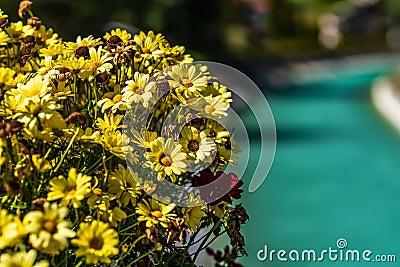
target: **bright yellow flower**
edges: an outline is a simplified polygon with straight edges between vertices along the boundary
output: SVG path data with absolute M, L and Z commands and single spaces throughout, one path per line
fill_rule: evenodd
M 104 72 L 109 72 L 113 65 L 107 61 L 112 61 L 112 57 L 109 57 L 109 53 L 103 53 L 102 50 L 102 46 L 99 46 L 97 50 L 93 47 L 89 49 L 90 58 L 89 58 L 88 62 L 89 70 L 93 71 Z
M 9 68 L 0 67 L 0 87 L 2 83 L 3 84 L 7 84 L 12 79 L 16 72 L 13 70 Z M 0 38 L 1 39 L 1 36 Z M 1 41 L 0 42 L 1 44 Z
M 122 165 L 119 163 L 117 171 L 111 172 L 108 185 L 109 191 L 110 193 L 115 194 L 118 199 L 119 199 L 123 206 L 127 206 L 131 202 L 133 206 L 136 205 L 136 201 L 137 197 L 141 194 L 141 188 L 139 183 L 137 182 L 139 178 L 136 172 L 132 173 Z
M 136 213 L 139 214 L 138 221 L 146 221 L 146 227 L 151 227 L 155 225 L 160 224 L 162 227 L 167 228 L 169 223 L 171 219 L 177 215 L 171 212 L 175 208 L 175 204 L 172 203 L 168 205 L 166 205 L 154 199 L 150 199 L 149 201 L 143 200 L 143 202 L 139 203 L 136 209 Z
M 118 130 L 113 132 L 108 131 L 104 132 L 102 136 L 101 137 L 101 142 L 105 149 L 107 150 L 116 156 L 122 159 L 125 159 L 125 153 L 129 152 L 130 149 L 131 151 L 131 147 L 122 145 L 124 140 L 122 132 Z
M 102 44 L 102 42 L 100 38 L 94 38 L 91 34 L 90 36 L 83 38 L 80 36 L 78 36 L 75 42 L 68 42 L 66 43 L 66 47 L 64 50 L 64 54 L 65 52 L 66 56 L 73 56 L 74 53 L 76 49 L 80 48 L 78 47 L 83 47 L 85 46 L 89 48 L 96 47 Z
M 118 233 L 113 229 L 109 228 L 108 224 L 101 222 L 97 221 L 93 221 L 89 223 L 81 223 L 77 235 L 78 238 L 72 240 L 71 243 L 75 246 L 79 246 L 75 253 L 78 257 L 85 257 L 86 264 L 93 264 L 104 263 L 108 264 L 111 262 L 110 257 L 117 255 L 119 251 L 117 246 L 119 242 L 118 237 Z
M 118 224 L 118 223 L 127 218 L 127 214 L 121 209 L 116 197 L 108 194 L 93 194 L 88 198 L 87 202 L 90 209 L 95 211 L 94 214 L 99 219 L 103 221 L 108 222 L 115 228 Z
M 64 50 L 64 45 L 61 43 L 54 43 L 56 44 L 52 44 L 47 47 L 42 48 L 39 52 L 42 57 L 52 57 L 60 55 L 62 55 Z
M 1 208 L 0 213 L 0 250 L 2 250 L 7 247 L 11 247 L 17 244 L 21 243 L 21 236 L 25 235 L 24 234 L 24 231 L 22 227 L 18 218 L 11 214 L 8 214 L 7 210 Z
M 112 36 L 114 35 L 119 37 L 123 42 L 126 42 L 130 40 L 131 38 L 131 34 L 125 30 L 121 30 L 120 28 L 117 28 L 113 30 L 112 29 L 110 33 L 107 32 L 104 36 L 103 38 L 106 40 L 107 40 Z
M 50 119 L 54 115 L 54 111 L 60 107 L 60 105 L 56 103 L 57 98 L 52 97 L 49 93 L 42 98 L 31 98 L 33 99 L 26 98 L 27 102 L 19 103 L 17 110 L 21 112 L 15 114 L 14 118 L 27 125 L 30 130 L 34 129 L 38 123 L 44 123 Z M 19 99 L 16 96 L 15 99 Z
M 186 157 L 185 153 L 181 152 L 181 145 L 174 142 L 172 138 L 168 138 L 166 142 L 164 142 L 164 138 L 160 137 L 150 143 L 150 151 L 146 155 L 150 164 L 151 168 L 158 172 L 158 179 L 161 180 L 166 176 L 169 176 L 174 183 L 176 180 L 176 175 L 180 175 L 186 171 L 187 164 L 186 163 Z
M 203 202 L 202 201 L 199 197 L 195 199 L 193 195 L 191 194 L 189 198 L 189 203 L 195 206 L 191 207 L 186 207 L 182 209 L 183 217 L 184 220 L 186 225 L 192 229 L 193 231 L 197 231 L 197 228 L 200 224 L 201 219 L 207 214 L 204 212 L 205 206 L 196 206 L 201 204 Z
M 33 36 L 36 37 L 37 42 L 39 42 L 48 46 L 50 45 L 54 45 L 60 42 L 61 40 L 58 35 L 57 32 L 56 34 L 52 28 L 45 29 L 47 28 L 43 25 L 39 25 L 41 26 L 37 29 L 38 28 L 34 28 Z
M 70 56 L 72 57 L 69 57 L 60 61 L 61 66 L 69 69 L 74 73 L 78 73 L 88 71 L 88 62 L 82 57 L 77 58 L 74 56 Z M 82 78 L 86 78 L 87 74 L 85 72 Z
M 37 210 L 28 212 L 25 216 L 23 220 L 25 227 L 29 233 L 29 240 L 32 247 L 41 251 L 42 253 L 55 255 L 58 254 L 68 246 L 68 238 L 74 237 L 75 233 L 72 229 L 72 224 L 70 221 L 64 220 L 69 211 L 67 207 L 57 207 L 57 203 L 50 204 L 48 202 L 44 204 L 44 212 Z
M 48 267 L 49 265 L 48 261 L 46 260 L 42 260 L 38 262 L 35 263 L 37 255 L 37 253 L 35 250 L 31 249 L 30 251 L 26 252 L 25 251 L 17 252 L 13 254 L 5 253 L 1 254 L 0 259 L 0 267 Z
M 2 31 L 0 31 L 0 46 L 7 45 L 10 40 L 10 39 L 6 32 Z
M 182 145 L 182 149 L 190 158 L 195 160 L 195 163 L 198 163 L 199 161 L 208 162 L 212 162 L 212 152 L 216 150 L 216 146 L 213 140 L 207 136 L 209 132 L 205 131 L 200 132 L 194 127 L 184 127 L 181 132 L 182 137 L 179 139 L 179 143 Z
M 109 131 L 115 131 L 118 129 L 123 127 L 123 125 L 119 125 L 121 122 L 123 118 L 123 115 L 117 115 L 111 114 L 110 118 L 107 114 L 104 114 L 104 119 L 98 118 L 96 124 L 100 131 L 104 132 Z
M 91 177 L 81 173 L 77 174 L 77 170 L 74 168 L 70 168 L 68 175 L 68 179 L 61 175 L 57 178 L 53 178 L 50 182 L 51 187 L 46 200 L 52 201 L 56 200 L 61 199 L 60 206 L 66 206 L 72 204 L 74 208 L 78 208 L 81 206 L 81 202 L 91 191 Z
M 121 93 L 117 92 L 111 92 L 103 95 L 103 99 L 99 100 L 97 104 L 101 109 L 102 113 L 105 113 L 107 109 L 111 108 L 111 113 L 115 113 L 119 110 L 123 111 L 126 110 L 127 104 Z
M 134 40 L 140 54 L 140 58 L 148 59 L 153 58 L 157 59 L 158 58 L 164 55 L 165 52 L 163 50 L 159 49 L 160 41 L 161 40 L 157 40 L 152 36 L 147 36 L 143 33 L 134 36 Z

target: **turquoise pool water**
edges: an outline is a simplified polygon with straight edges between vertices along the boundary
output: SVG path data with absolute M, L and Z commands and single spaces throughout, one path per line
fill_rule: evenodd
M 342 251 L 355 250 L 363 251 L 367 249 L 372 251 L 371 260 L 377 255 L 395 255 L 400 263 L 400 134 L 377 113 L 370 100 L 370 84 L 373 79 L 383 72 L 387 71 L 389 64 L 382 64 L 365 74 L 351 74 L 342 68 L 338 69 L 335 76 L 317 81 L 291 86 L 289 93 L 277 95 L 267 95 L 277 125 L 277 148 L 274 163 L 266 181 L 255 193 L 245 193 L 242 201 L 246 206 L 251 219 L 244 227 L 248 256 L 241 260 L 245 267 L 278 266 L 395 266 L 399 263 L 358 262 L 332 261 L 326 256 L 323 262 L 279 262 L 275 257 L 272 262 L 268 259 L 263 262 L 257 259 L 257 252 L 267 244 L 269 249 L 283 249 L 288 252 L 293 249 L 300 251 L 313 249 L 318 253 L 325 249 L 337 249 L 336 243 L 339 238 L 346 239 L 348 246 Z M 250 131 L 257 128 L 249 114 L 243 113 Z M 251 140 L 253 147 L 257 147 L 258 138 L 254 136 Z

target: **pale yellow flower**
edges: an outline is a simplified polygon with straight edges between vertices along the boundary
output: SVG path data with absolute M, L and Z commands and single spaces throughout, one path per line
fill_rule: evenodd
M 68 239 L 74 237 L 75 233 L 72 229 L 72 222 L 65 220 L 69 210 L 65 207 L 58 207 L 56 202 L 51 204 L 47 202 L 44 205 L 44 212 L 37 210 L 28 212 L 25 216 L 23 222 L 29 234 L 29 240 L 33 248 L 40 250 L 42 253 L 55 255 L 58 254 L 68 246 Z
M 27 252 L 23 251 L 14 253 L 4 253 L 0 255 L 0 267 L 48 267 L 49 265 L 48 261 L 46 260 L 42 260 L 35 263 L 37 256 L 37 252 L 32 249 Z
M 89 223 L 81 223 L 79 229 L 77 233 L 77 238 L 72 240 L 71 244 L 79 248 L 74 253 L 79 257 L 85 257 L 86 264 L 95 264 L 104 263 L 108 264 L 111 262 L 110 257 L 117 255 L 119 251 L 118 248 L 119 241 L 118 240 L 118 233 L 113 229 L 109 228 L 108 224 L 98 221 L 93 221 Z
M 181 145 L 174 142 L 172 138 L 167 139 L 164 143 L 164 138 L 159 137 L 150 143 L 150 151 L 145 154 L 152 169 L 154 169 L 158 174 L 158 179 L 161 180 L 167 176 L 171 178 L 172 182 L 176 182 L 176 175 L 180 175 L 186 171 L 187 164 L 186 163 L 186 157 L 185 153 L 181 152 Z
M 0 212 L 0 250 L 2 250 L 7 247 L 12 247 L 17 244 L 21 243 L 21 238 L 25 233 L 23 228 L 18 218 L 13 215 L 8 213 L 6 209 L 1 209 Z

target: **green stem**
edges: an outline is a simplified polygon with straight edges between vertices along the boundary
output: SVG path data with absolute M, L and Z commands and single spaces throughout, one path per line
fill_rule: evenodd
M 211 235 L 215 229 L 217 229 L 221 223 L 221 220 L 217 222 L 214 226 L 209 232 L 208 234 L 207 232 L 207 237 L 203 240 L 199 247 L 199 248 L 194 255 L 193 260 L 194 261 L 196 261 L 196 259 L 201 251 L 204 249 L 204 246 Z
M 79 133 L 80 128 L 77 128 L 74 135 L 73 136 L 70 141 L 65 151 L 62 155 L 61 159 L 57 166 L 52 173 L 52 174 L 56 173 L 61 166 L 67 154 L 71 148 L 73 143 L 78 135 Z

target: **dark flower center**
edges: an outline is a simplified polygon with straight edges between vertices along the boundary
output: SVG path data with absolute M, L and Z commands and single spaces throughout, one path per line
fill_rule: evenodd
M 42 224 L 42 228 L 48 232 L 52 234 L 58 233 L 57 232 L 57 224 L 52 220 L 44 220 Z
M 90 248 L 92 248 L 96 250 L 101 250 L 104 244 L 104 242 L 102 238 L 98 237 L 94 237 L 94 238 L 90 240 L 89 244 Z
M 161 156 L 159 161 L 161 165 L 166 166 L 171 166 L 172 162 L 172 159 L 168 156 L 164 155 L 166 154 L 161 154 L 163 155 Z
M 189 151 L 193 152 L 197 152 L 199 149 L 199 142 L 195 140 L 191 140 L 190 142 L 189 140 L 188 147 Z

